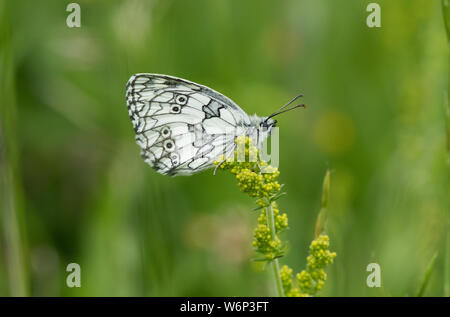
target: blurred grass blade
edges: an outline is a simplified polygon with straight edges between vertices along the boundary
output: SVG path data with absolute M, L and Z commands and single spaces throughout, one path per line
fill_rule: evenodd
M 322 233 L 325 231 L 326 227 L 328 212 L 328 204 L 330 188 L 330 179 L 331 171 L 327 170 L 324 178 L 322 190 L 322 197 L 321 208 L 319 214 L 317 218 L 315 229 L 315 236 L 316 238 Z
M 450 296 L 450 198 L 448 198 L 447 205 L 447 232 L 446 243 L 444 258 L 444 296 Z M 444 102 L 445 102 L 446 107 L 445 111 L 446 115 L 446 133 L 447 155 L 447 171 L 448 175 L 447 184 L 447 189 L 448 193 L 447 197 L 450 197 L 450 104 L 449 99 L 450 83 L 450 79 L 448 83 L 448 88 Z M 450 0 L 442 0 L 442 8 L 448 43 L 450 43 Z
M 448 41 L 450 42 L 450 0 L 442 0 L 442 5 L 444 18 L 444 22 L 447 34 Z
M 1 226 L 3 230 L 2 234 L 10 291 L 11 296 L 28 296 L 28 282 L 26 266 L 26 246 L 24 242 L 24 229 L 23 214 L 21 208 L 21 198 L 18 181 L 19 177 L 17 158 L 17 145 L 15 123 L 15 110 L 13 79 L 13 74 L 12 69 L 13 65 L 11 41 L 11 28 L 6 7 L 6 2 L 1 2 L 0 7 L 0 95 L 2 97 L 0 112 L 0 196 L 1 200 L 0 207 L 0 218 Z
M 424 275 L 423 276 L 421 284 L 416 294 L 417 297 L 422 297 L 428 284 L 432 273 L 434 269 L 436 260 L 438 255 L 438 253 L 436 252 L 429 263 Z
M 447 203 L 447 223 L 446 238 L 444 254 L 444 296 L 449 297 L 450 295 L 450 113 L 449 96 L 448 91 L 445 98 L 446 110 L 446 126 L 447 148 L 447 200 L 446 205 Z

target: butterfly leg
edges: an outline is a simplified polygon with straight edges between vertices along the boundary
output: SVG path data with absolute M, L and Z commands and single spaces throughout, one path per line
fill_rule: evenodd
M 213 174 L 215 176 L 217 170 L 220 166 L 221 165 L 228 159 L 226 158 L 224 158 L 215 168 Z
M 262 169 L 260 165 L 259 159 L 258 156 L 260 155 L 257 154 L 256 158 L 256 162 L 258 167 L 261 173 Z M 259 149 L 262 147 L 258 146 Z
M 256 162 L 261 173 L 262 169 L 260 165 L 259 161 L 257 158 Z
M 229 154 L 225 155 L 224 159 L 215 167 L 213 174 L 215 176 L 217 170 L 227 159 L 233 155 L 234 155 L 234 150 L 236 149 L 236 145 L 233 145 L 231 149 L 227 152 L 224 152 Z

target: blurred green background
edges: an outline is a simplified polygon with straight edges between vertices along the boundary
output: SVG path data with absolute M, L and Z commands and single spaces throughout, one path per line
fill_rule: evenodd
M 444 295 L 445 245 L 448 197 L 445 139 L 445 109 L 448 51 L 440 1 L 420 0 L 375 1 L 381 5 L 381 28 L 366 27 L 366 7 L 371 1 L 268 1 L 208 0 L 196 1 L 78 1 L 81 7 L 81 28 L 66 27 L 68 1 L 0 1 L 0 144 L 1 210 L 0 295 L 69 296 L 262 296 L 275 295 L 271 272 L 252 262 L 251 240 L 257 214 L 251 211 L 255 203 L 239 191 L 232 175 L 207 171 L 194 176 L 170 178 L 156 173 L 141 160 L 125 104 L 125 85 L 130 75 L 140 72 L 162 73 L 182 77 L 211 87 L 234 99 L 247 113 L 270 114 L 301 91 L 308 109 L 280 116 L 280 180 L 289 194 L 279 201 L 281 210 L 288 213 L 290 228 L 282 237 L 290 242 L 288 255 L 280 260 L 298 271 L 303 268 L 320 206 L 321 184 L 327 167 L 333 169 L 330 202 L 329 232 L 332 249 L 339 255 L 328 271 L 328 280 L 321 296 L 397 296 L 414 295 L 432 256 L 440 252 L 425 295 Z M 72 262 L 81 264 L 81 288 L 66 287 L 66 265 Z M 366 266 L 373 261 L 381 265 L 382 288 L 368 288 Z

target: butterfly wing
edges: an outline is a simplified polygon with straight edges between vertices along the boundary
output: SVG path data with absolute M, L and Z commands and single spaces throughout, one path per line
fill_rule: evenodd
M 227 156 L 234 150 L 234 141 L 235 137 L 244 133 L 246 128 L 250 125 L 250 119 L 246 113 L 230 99 L 207 87 L 182 79 L 166 75 L 152 74 L 135 74 L 128 80 L 126 94 L 128 111 L 136 134 L 136 141 L 141 148 L 141 154 L 146 162 L 161 174 L 178 175 L 188 175 L 212 167 L 215 159 L 223 154 Z

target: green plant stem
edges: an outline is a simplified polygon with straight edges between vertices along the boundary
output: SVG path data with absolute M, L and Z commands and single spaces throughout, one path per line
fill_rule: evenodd
M 278 259 L 274 259 L 271 264 L 275 278 L 277 293 L 278 297 L 283 297 L 285 296 L 284 293 L 281 280 L 280 274 L 280 270 L 279 263 Z
M 276 258 L 271 261 L 271 263 L 274 275 L 277 293 L 278 297 L 284 297 L 284 293 L 281 279 L 279 263 L 278 258 Z M 266 216 L 268 224 L 269 229 L 270 228 L 272 235 L 272 239 L 274 242 L 277 238 L 276 233 L 275 222 L 273 212 L 273 206 L 271 203 L 270 207 L 266 208 Z

